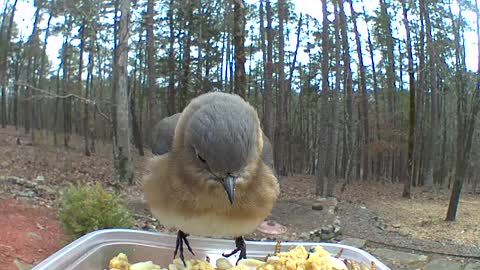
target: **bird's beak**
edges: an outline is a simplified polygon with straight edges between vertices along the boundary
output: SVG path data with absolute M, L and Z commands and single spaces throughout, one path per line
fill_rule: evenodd
M 235 184 L 237 177 L 229 175 L 223 179 L 223 186 L 227 194 L 229 200 L 232 205 L 234 201 Z

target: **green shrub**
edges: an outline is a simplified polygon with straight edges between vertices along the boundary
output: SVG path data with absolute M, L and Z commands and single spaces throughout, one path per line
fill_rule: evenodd
M 66 233 L 76 238 L 93 231 L 108 228 L 130 228 L 133 224 L 133 219 L 127 209 L 122 205 L 118 196 L 110 193 L 104 189 L 98 182 L 95 186 L 79 185 L 70 185 L 62 195 L 59 211 L 59 219 Z

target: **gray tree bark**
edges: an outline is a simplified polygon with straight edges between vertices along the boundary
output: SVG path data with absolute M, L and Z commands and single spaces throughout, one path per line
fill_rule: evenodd
M 344 177 L 349 183 L 353 164 L 353 154 L 354 150 L 353 137 L 353 102 L 352 93 L 353 91 L 352 72 L 350 64 L 351 61 L 350 56 L 349 45 L 347 33 L 348 33 L 347 20 L 345 13 L 343 3 L 339 7 L 340 18 L 339 19 L 342 38 L 343 54 L 343 74 L 345 107 L 344 116 L 344 121 L 345 125 L 344 129 L 345 133 L 345 140 L 346 144 L 344 145 L 343 158 L 342 164 L 343 164 Z
M 436 63 L 437 59 L 435 45 L 433 40 L 432 33 L 429 10 L 428 4 L 424 0 L 420 1 L 420 5 L 424 9 L 426 29 L 427 35 L 426 34 L 427 42 L 428 64 L 430 78 L 429 80 L 430 84 L 429 85 L 431 96 L 431 124 L 429 132 L 430 143 L 429 147 L 427 171 L 427 176 L 425 179 L 425 186 L 429 191 L 433 190 L 434 182 L 433 176 L 435 169 L 435 150 L 438 146 L 437 117 L 437 84 Z
M 405 0 L 402 0 L 404 20 L 403 24 L 404 22 L 407 37 L 406 44 L 408 55 L 408 66 L 410 94 L 409 97 L 409 112 L 408 147 L 408 154 L 407 175 L 404 180 L 404 188 L 402 197 L 411 198 L 411 186 L 412 178 L 413 162 L 414 140 L 415 113 L 415 82 L 413 60 L 412 46 L 411 43 L 410 30 Z
M 263 50 L 264 79 L 264 104 L 263 123 L 264 131 L 266 135 L 270 140 L 274 139 L 273 135 L 274 131 L 273 114 L 273 100 L 272 96 L 273 74 L 273 40 L 272 17 L 272 13 L 270 4 L 270 0 L 266 0 L 265 8 L 266 10 L 267 25 L 263 35 L 264 40 L 266 35 L 266 40 L 267 46 L 263 41 L 262 52 Z M 261 23 L 263 26 L 263 19 Z M 262 0 L 261 5 L 264 1 Z
M 4 41 L 6 45 L 0 58 L 0 83 L 2 99 L 1 101 L 2 111 L 2 118 L 1 120 L 2 124 L 2 128 L 5 128 L 7 123 L 7 104 L 6 89 L 8 82 L 7 76 L 7 72 L 8 61 L 7 61 L 10 50 L 10 43 L 16 7 L 18 0 L 15 0 L 12 6 L 12 11 L 10 15 L 9 23 L 7 27 L 6 34 L 5 38 L 0 38 L 0 41 Z M 6 14 L 7 2 L 4 4 L 6 5 L 5 10 L 3 16 L 4 16 L 3 20 L 7 19 L 6 18 Z M 3 34 L 4 21 L 2 21 L 2 25 L 1 30 Z
M 327 175 L 326 172 L 326 161 L 329 157 L 327 156 L 328 146 L 328 130 L 327 126 L 330 118 L 328 105 L 329 93 L 329 80 L 328 76 L 329 66 L 329 52 L 330 48 L 329 39 L 329 25 L 327 9 L 327 0 L 322 0 L 322 50 L 321 69 L 322 81 L 321 85 L 319 119 L 320 117 L 319 141 L 317 181 L 316 186 L 316 195 L 321 197 L 325 196 L 325 179 Z
M 152 127 L 154 126 L 153 117 L 155 103 L 156 85 L 156 71 L 155 64 L 156 60 L 155 43 L 155 38 L 153 29 L 154 25 L 154 0 L 148 0 L 147 5 L 146 22 L 146 26 L 145 26 L 147 33 L 146 37 L 147 41 L 147 62 L 148 76 L 147 107 L 148 105 L 147 114 L 147 122 L 146 141 L 149 146 L 151 143 L 151 135 Z
M 121 15 L 120 19 L 119 36 L 118 44 L 116 48 L 118 59 L 116 63 L 116 66 L 118 78 L 118 89 L 115 102 L 116 106 L 117 123 L 116 127 L 117 131 L 117 140 L 114 146 L 114 156 L 116 172 L 118 180 L 133 183 L 133 163 L 131 153 L 131 146 L 130 142 L 131 134 L 129 114 L 129 108 L 128 85 L 127 81 L 128 75 L 127 71 L 128 57 L 129 20 L 130 20 L 130 0 L 120 0 L 120 9 Z
M 174 22 L 173 16 L 174 12 L 174 0 L 170 0 L 169 5 L 168 17 L 169 23 L 169 40 L 168 61 L 169 71 L 170 71 L 168 87 L 168 98 L 167 109 L 168 115 L 172 115 L 176 112 L 176 108 L 175 97 L 176 96 L 175 89 L 175 75 L 176 71 L 175 64 L 175 58 L 174 45 L 175 41 Z
M 246 98 L 246 84 L 245 63 L 246 59 L 244 42 L 245 44 L 245 37 L 246 11 L 245 4 L 243 0 L 234 0 L 234 23 L 233 27 L 234 41 L 234 57 L 235 61 L 234 82 L 234 92 L 239 95 L 243 98 Z
M 341 77 L 341 46 L 339 17 L 337 4 L 343 5 L 343 1 L 334 1 L 335 29 L 335 34 L 334 38 L 335 42 L 335 88 L 330 90 L 330 111 L 331 117 L 329 120 L 328 131 L 328 140 L 327 157 L 329 157 L 325 163 L 326 167 L 325 168 L 327 179 L 327 183 L 325 193 L 326 197 L 334 197 L 335 193 L 336 178 L 337 144 L 337 124 L 338 112 L 337 95 L 340 91 Z
M 278 45 L 279 51 L 278 77 L 277 108 L 277 124 L 275 128 L 275 166 L 278 175 L 286 175 L 285 158 L 287 139 L 286 134 L 287 124 L 286 120 L 287 113 L 286 94 L 287 96 L 286 82 L 284 68 L 284 24 L 287 17 L 285 0 L 279 0 L 278 5 L 279 27 L 279 41 Z
M 361 175 L 363 180 L 367 180 L 369 173 L 369 167 L 370 163 L 369 158 L 369 132 L 368 109 L 368 100 L 366 82 L 366 76 L 365 67 L 363 61 L 363 55 L 360 37 L 359 32 L 357 26 L 357 16 L 356 12 L 353 7 L 353 1 L 349 0 L 352 17 L 354 28 L 358 59 L 359 59 L 360 83 L 359 87 L 361 91 L 361 113 L 360 117 L 362 124 L 362 143 L 361 152 L 362 156 L 361 160 L 362 168 Z

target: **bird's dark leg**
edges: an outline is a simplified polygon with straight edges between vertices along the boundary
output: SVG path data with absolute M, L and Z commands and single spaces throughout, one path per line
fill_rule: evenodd
M 226 254 L 222 254 L 223 256 L 228 258 L 229 257 L 239 252 L 240 250 L 240 254 L 238 259 L 236 263 L 237 266 L 238 264 L 238 262 L 242 259 L 246 259 L 246 245 L 243 237 L 236 237 L 235 240 L 236 248 L 230 253 Z
M 183 253 L 183 244 L 185 243 L 189 251 L 195 256 L 195 255 L 187 239 L 188 235 L 189 234 L 185 234 L 183 231 L 179 230 L 177 236 L 176 243 L 176 247 L 174 253 L 174 258 L 176 257 L 178 250 L 179 252 L 179 256 L 185 266 L 186 266 L 186 264 Z

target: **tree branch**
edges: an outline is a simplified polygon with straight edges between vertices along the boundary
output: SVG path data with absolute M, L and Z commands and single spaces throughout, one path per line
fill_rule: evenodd
M 19 82 L 15 82 L 16 85 L 28 87 L 37 92 L 39 92 L 43 94 L 44 95 L 30 95 L 32 96 L 23 100 L 28 100 L 38 98 L 42 99 L 43 98 L 49 98 L 51 99 L 56 98 L 63 99 L 70 98 L 74 98 L 83 102 L 90 105 L 94 106 L 97 110 L 100 115 L 112 125 L 112 121 L 110 117 L 102 111 L 100 107 L 96 101 L 91 99 L 87 99 L 81 96 L 74 94 L 60 95 L 54 94 L 46 90 L 38 88 L 27 83 Z

